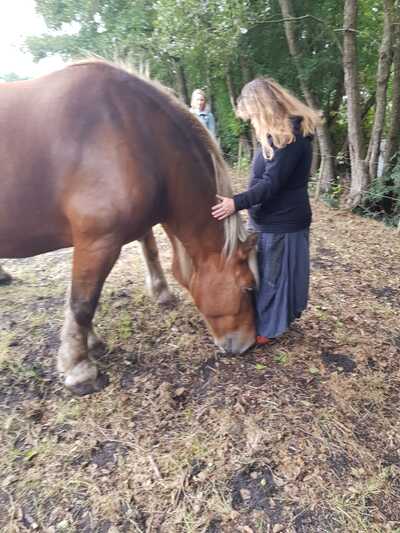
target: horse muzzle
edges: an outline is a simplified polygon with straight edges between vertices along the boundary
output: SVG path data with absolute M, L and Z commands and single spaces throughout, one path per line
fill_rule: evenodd
M 216 345 L 227 354 L 238 355 L 243 353 L 252 346 L 255 342 L 255 335 L 244 335 L 240 332 L 236 332 L 225 335 L 223 338 L 214 338 Z

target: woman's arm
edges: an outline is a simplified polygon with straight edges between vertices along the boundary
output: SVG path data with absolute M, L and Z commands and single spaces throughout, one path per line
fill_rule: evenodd
M 301 155 L 300 142 L 297 141 L 282 148 L 275 150 L 273 159 L 270 160 L 264 159 L 264 171 L 261 178 L 247 191 L 242 193 L 236 194 L 233 198 L 235 209 L 237 211 L 250 208 L 255 205 L 265 202 L 276 195 L 285 184 L 298 162 Z M 263 157 L 261 153 L 258 157 Z

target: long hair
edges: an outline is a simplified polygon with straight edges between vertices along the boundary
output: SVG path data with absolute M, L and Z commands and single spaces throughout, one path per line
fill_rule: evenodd
M 250 120 L 255 130 L 258 139 L 261 145 L 264 157 L 271 160 L 274 155 L 274 147 L 281 148 L 295 141 L 291 117 L 301 117 L 301 132 L 303 136 L 312 135 L 321 122 L 320 112 L 309 107 L 273 80 L 269 78 L 258 78 L 244 85 L 239 98 L 236 113 L 238 117 L 244 120 Z

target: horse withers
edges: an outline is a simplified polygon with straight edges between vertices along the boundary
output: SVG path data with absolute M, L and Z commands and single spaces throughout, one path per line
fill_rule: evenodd
M 78 395 L 98 391 L 108 383 L 88 354 L 96 342 L 92 321 L 103 284 L 119 255 L 122 245 L 141 238 L 148 265 L 149 285 L 161 301 L 169 296 L 151 230 L 152 226 L 161 222 L 168 235 L 174 250 L 173 271 L 179 282 L 187 288 L 205 319 L 217 345 L 227 352 L 241 354 L 255 342 L 255 330 L 251 291 L 257 282 L 253 238 L 246 238 L 239 216 L 232 216 L 223 223 L 216 221 L 210 213 L 216 194 L 231 195 L 229 175 L 219 149 L 198 120 L 165 89 L 106 62 L 89 61 L 76 64 L 36 80 L 0 84 L 0 158 L 1 162 L 0 229 L 0 258 L 26 257 L 70 246 L 74 246 L 72 276 L 58 358 L 58 369 L 64 376 L 65 385 Z

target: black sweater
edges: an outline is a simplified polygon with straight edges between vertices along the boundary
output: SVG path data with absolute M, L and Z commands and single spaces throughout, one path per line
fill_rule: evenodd
M 295 141 L 280 149 L 274 149 L 274 157 L 270 160 L 265 159 L 260 148 L 256 153 L 253 160 L 248 190 L 233 197 L 236 211 L 249 209 L 251 227 L 257 231 L 272 233 L 287 233 L 299 231 L 308 228 L 311 222 L 311 211 L 308 193 L 308 185 L 312 156 L 312 136 L 303 137 L 300 128 L 302 117 L 294 117 L 292 121 Z

